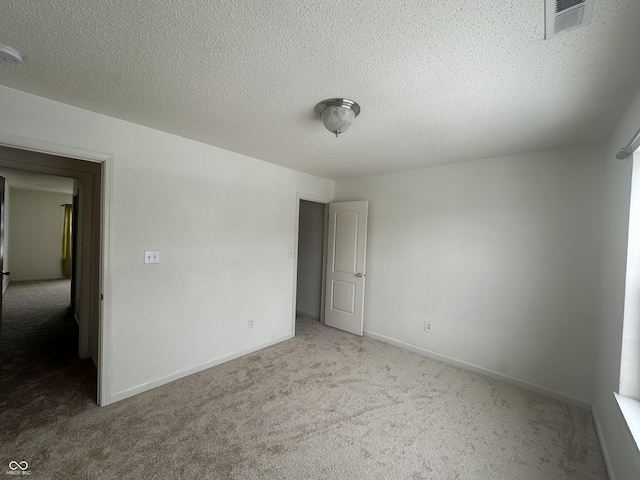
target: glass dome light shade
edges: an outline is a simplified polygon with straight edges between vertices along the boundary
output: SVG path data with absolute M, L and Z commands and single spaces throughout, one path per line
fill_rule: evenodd
M 356 116 L 354 111 L 349 107 L 331 105 L 326 107 L 322 112 L 321 116 L 324 126 L 331 132 L 337 135 L 348 130 Z

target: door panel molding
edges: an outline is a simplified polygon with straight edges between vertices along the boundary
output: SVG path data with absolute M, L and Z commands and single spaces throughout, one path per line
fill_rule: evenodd
M 334 228 L 336 243 L 344 244 L 348 244 L 353 247 L 337 250 L 334 243 L 333 254 L 333 260 L 332 271 L 335 273 L 344 273 L 357 274 L 357 257 L 354 252 L 357 252 L 358 238 L 359 212 L 350 210 L 346 210 L 337 213 L 334 218 Z
M 332 310 L 352 315 L 356 314 L 355 302 L 356 294 L 356 284 L 352 282 L 348 282 L 337 280 L 332 280 L 331 297 L 330 305 Z

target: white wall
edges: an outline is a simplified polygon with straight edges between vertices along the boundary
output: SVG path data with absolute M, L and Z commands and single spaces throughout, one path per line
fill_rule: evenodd
M 9 245 L 10 225 L 9 227 L 10 217 L 10 197 L 11 199 L 9 183 L 5 180 L 4 209 L 4 232 L 3 253 L 3 263 L 2 270 L 6 272 L 10 272 L 11 268 L 9 255 L 10 255 Z M 9 284 L 10 280 L 10 276 L 3 276 L 2 283 L 2 295 L 4 295 Z
M 0 134 L 14 135 L 113 155 L 113 166 L 110 241 L 110 297 L 104 298 L 111 313 L 110 398 L 117 400 L 222 359 L 290 337 L 292 333 L 294 272 L 292 259 L 286 252 L 294 245 L 296 193 L 333 198 L 333 182 L 308 175 L 204 144 L 6 88 L 0 86 L 0 111 L 12 113 L 0 116 Z M 160 250 L 161 264 L 143 265 L 143 250 Z M 256 328 L 247 330 L 248 317 L 256 318 Z
M 72 196 L 68 194 L 12 188 L 11 193 L 11 214 L 9 222 L 9 243 L 11 251 L 11 281 L 54 279 L 63 278 L 61 262 L 61 253 L 63 218 L 63 211 L 62 204 L 71 203 Z
M 603 146 L 549 151 L 462 163 L 336 182 L 336 201 L 369 199 L 369 218 L 364 331 L 525 382 L 586 406 L 591 402 L 594 349 L 594 330 L 600 238 L 600 213 Z M 424 321 L 432 323 L 433 333 L 424 332 Z
M 297 310 L 310 317 L 319 319 L 321 310 L 322 276 L 322 270 L 324 231 L 324 216 L 325 204 L 301 200 L 300 205 L 298 243 L 298 270 L 296 295 L 297 303 Z
M 640 126 L 640 90 L 619 123 L 603 157 L 605 162 L 605 189 L 602 262 L 600 290 L 600 300 L 596 330 L 597 334 L 593 411 L 599 430 L 599 437 L 604 451 L 611 480 L 621 480 L 640 478 L 640 455 L 611 392 L 618 391 L 620 372 L 627 250 L 632 160 L 617 161 L 614 156 L 620 148 L 624 147 Z

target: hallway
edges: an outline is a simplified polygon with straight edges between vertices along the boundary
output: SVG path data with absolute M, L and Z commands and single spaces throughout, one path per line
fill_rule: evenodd
M 3 300 L 2 341 L 1 349 L 2 365 L 0 380 L 0 420 L 3 435 L 11 436 L 24 429 L 32 427 L 36 418 L 39 425 L 74 415 L 96 403 L 96 373 L 90 359 L 81 360 L 77 357 L 78 339 L 78 328 L 70 312 L 70 280 L 51 280 L 53 281 L 15 282 L 10 284 Z M 37 412 L 37 417 L 31 414 Z

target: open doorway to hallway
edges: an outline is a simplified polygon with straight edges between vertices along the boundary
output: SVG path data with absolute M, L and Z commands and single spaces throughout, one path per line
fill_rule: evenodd
M 0 167 L 0 175 L 6 178 L 4 212 L 4 241 L 3 248 L 4 270 L 11 272 L 3 284 L 1 354 L 2 358 L 2 403 L 12 410 L 25 407 L 38 399 L 45 399 L 49 403 L 61 402 L 70 406 L 76 402 L 96 402 L 96 370 L 90 358 L 79 359 L 79 306 L 72 292 L 78 264 L 76 260 L 78 239 L 77 194 L 73 187 L 81 185 L 72 178 Z
M 321 321 L 323 305 L 323 279 L 325 236 L 325 204 L 304 200 L 300 200 L 298 224 L 297 273 L 296 304 L 296 323 L 303 319 Z
M 68 343 L 75 346 L 75 352 L 69 350 L 69 359 L 86 359 L 84 363 L 97 369 L 89 387 L 91 394 L 87 397 L 91 403 L 104 404 L 106 399 L 100 349 L 102 338 L 100 334 L 102 292 L 101 273 L 102 269 L 101 254 L 103 191 L 103 163 L 96 161 L 89 161 L 13 148 L 0 146 L 0 170 L 15 170 L 25 175 L 37 175 L 60 180 L 64 177 L 72 181 L 72 199 L 66 190 L 67 198 L 55 203 L 56 213 L 51 214 L 61 223 L 65 210 L 73 211 L 73 235 L 75 250 L 72 255 L 73 263 L 65 267 L 72 280 L 60 283 L 59 291 L 64 290 L 65 305 L 70 315 L 64 317 L 72 322 L 66 328 L 77 329 L 76 340 Z M 9 384 L 19 393 L 21 387 L 9 381 L 11 376 L 3 365 L 0 390 L 0 404 L 7 406 L 14 396 L 14 391 L 10 391 Z M 24 397 L 22 402 L 0 412 L 15 412 L 30 401 Z M 10 343 L 18 340 L 6 338 L 2 343 L 2 354 L 6 357 L 4 350 L 11 352 Z M 10 185 L 9 193 L 8 218 L 11 223 L 12 210 Z M 9 245 L 7 268 L 12 269 L 11 249 Z M 61 246 L 58 242 L 57 268 L 61 261 Z M 26 254 L 32 256 L 37 247 L 31 245 Z M 42 397 L 54 399 L 48 392 L 40 392 Z M 30 238 L 42 236 L 42 231 L 35 231 Z M 26 276 L 23 280 L 44 279 L 39 276 L 34 277 Z M 8 337 L 9 328 L 5 325 L 5 331 L 2 337 Z M 18 181 L 10 179 L 18 191 Z M 5 362 L 9 366 L 7 370 L 18 367 Z M 36 395 L 35 386 L 28 391 Z M 9 225 L 8 238 L 13 236 Z M 10 296 L 11 288 L 5 294 Z M 0 314 L 0 326 L 3 319 Z M 14 268 L 15 275 L 20 276 Z

